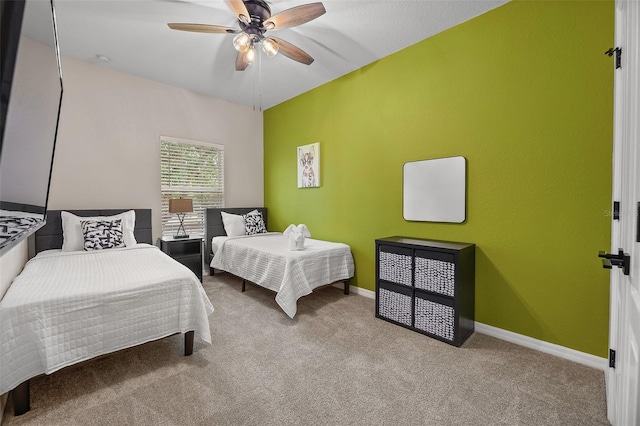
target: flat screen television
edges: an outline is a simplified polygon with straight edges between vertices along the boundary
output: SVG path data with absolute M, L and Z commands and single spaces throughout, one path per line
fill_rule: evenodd
M 1 35 L 0 56 L 1 87 L 0 136 L 0 256 L 45 224 L 50 182 L 63 89 L 54 5 L 53 0 L 3 0 L 0 4 L 0 31 Z

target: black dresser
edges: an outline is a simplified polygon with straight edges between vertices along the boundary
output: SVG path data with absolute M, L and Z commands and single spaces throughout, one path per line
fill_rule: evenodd
M 395 236 L 376 240 L 376 317 L 424 334 L 456 346 L 461 346 L 474 330 L 475 282 L 475 244 Z

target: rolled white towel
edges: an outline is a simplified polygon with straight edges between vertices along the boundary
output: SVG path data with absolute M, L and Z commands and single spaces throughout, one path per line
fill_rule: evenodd
M 283 235 L 285 235 L 285 236 L 295 232 L 297 232 L 296 227 L 294 224 L 291 224 L 284 230 Z
M 283 233 L 284 236 L 288 236 L 288 246 L 289 250 L 304 250 L 305 237 L 311 237 L 310 232 L 306 225 L 300 224 L 296 226 L 292 224 L 287 227 Z
M 298 233 L 299 237 L 297 240 L 297 250 L 304 250 L 305 236 L 303 233 Z
M 311 234 L 308 228 L 305 224 L 299 224 L 295 229 L 296 231 L 301 233 L 306 237 L 311 237 Z
M 304 249 L 304 240 L 305 238 L 303 234 L 295 232 L 292 232 L 288 234 L 288 246 L 289 250 L 300 250 Z

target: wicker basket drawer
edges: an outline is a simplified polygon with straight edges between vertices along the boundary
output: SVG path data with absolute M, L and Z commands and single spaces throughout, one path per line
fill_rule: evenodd
M 415 316 L 414 327 L 418 329 L 434 335 L 449 341 L 454 341 L 455 337 L 455 331 L 456 319 L 454 307 L 452 305 L 453 301 L 421 295 L 417 292 L 414 300 L 415 304 Z
M 390 282 L 411 286 L 412 284 L 412 250 L 408 249 L 382 245 L 379 250 L 378 259 L 378 265 L 379 279 Z
M 455 295 L 455 258 L 452 254 L 434 252 L 420 251 L 416 251 L 415 264 L 415 287 L 432 292 L 452 297 Z
M 412 326 L 412 290 L 408 288 L 404 288 L 396 285 L 385 283 L 380 283 L 377 296 L 378 297 L 377 304 L 378 315 L 383 318 L 397 322 L 408 326 Z

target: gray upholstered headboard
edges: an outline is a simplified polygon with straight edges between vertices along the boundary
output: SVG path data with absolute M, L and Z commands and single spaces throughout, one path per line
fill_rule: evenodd
M 35 252 L 38 253 L 41 251 L 49 249 L 58 249 L 62 248 L 63 236 L 61 214 L 61 210 L 48 210 L 46 214 L 46 225 L 39 229 L 35 234 Z M 153 244 L 152 239 L 151 209 L 135 209 L 135 227 L 134 234 L 137 242 L 144 243 Z M 117 214 L 133 209 L 101 209 L 99 210 L 64 210 L 79 216 L 108 216 Z
M 248 207 L 244 208 L 207 208 L 205 211 L 205 217 L 206 235 L 205 239 L 206 243 L 206 253 L 208 261 L 207 263 L 210 263 L 212 250 L 211 249 L 211 239 L 215 236 L 226 236 L 226 234 L 222 220 L 221 213 L 222 211 L 233 214 L 246 214 L 253 210 L 258 210 L 262 215 L 265 224 L 268 230 L 267 213 L 267 209 L 258 207 Z

